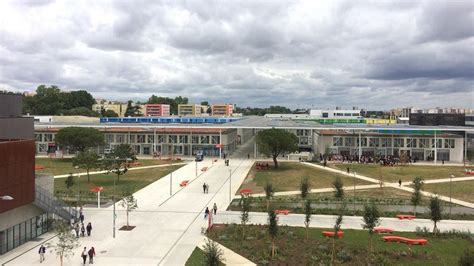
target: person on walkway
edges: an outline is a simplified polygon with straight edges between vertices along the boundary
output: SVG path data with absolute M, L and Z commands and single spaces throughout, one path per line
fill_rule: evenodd
M 217 210 L 217 206 L 216 203 L 214 203 L 213 208 L 214 215 L 216 215 Z
M 399 183 L 399 187 L 401 187 L 402 182 L 400 178 L 398 182 Z
M 206 219 L 210 212 L 209 208 L 207 206 L 206 208 L 204 218 L 205 219 Z
M 83 238 L 85 235 L 85 228 L 83 222 L 81 225 L 81 234 Z
M 224 152 L 223 157 L 225 160 L 226 158 L 226 154 Z
M 91 222 L 89 222 L 86 228 L 87 232 L 87 235 L 90 236 L 92 228 Z
M 209 184 L 206 184 L 206 186 L 205 193 L 208 194 L 209 190 Z
M 44 246 L 45 245 L 41 245 L 39 249 L 40 261 L 41 264 L 45 259 L 45 255 L 46 249 Z
M 248 159 L 250 159 L 250 154 L 248 154 Z
M 79 229 L 80 231 L 79 223 L 76 223 L 75 225 L 75 229 L 74 227 L 76 233 L 76 237 L 79 238 Z
M 84 220 L 84 214 L 83 216 L 82 211 L 79 216 L 79 218 L 81 222 L 82 224 Z
M 348 166 L 347 168 L 347 174 L 351 173 L 350 172 L 350 168 Z
M 95 251 L 94 247 L 90 247 L 92 248 L 88 251 L 89 259 L 89 264 L 93 264 L 93 259 L 96 254 L 95 255 Z
M 85 246 L 81 254 L 81 256 L 83 260 L 83 265 L 84 265 L 86 264 L 87 254 L 88 256 L 87 251 Z
M 203 191 L 204 195 L 206 192 L 206 188 L 207 186 L 205 182 L 203 185 Z

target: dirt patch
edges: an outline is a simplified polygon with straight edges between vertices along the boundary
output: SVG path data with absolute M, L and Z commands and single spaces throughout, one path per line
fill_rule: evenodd
M 118 230 L 125 231 L 129 231 L 133 230 L 136 226 L 123 226 Z

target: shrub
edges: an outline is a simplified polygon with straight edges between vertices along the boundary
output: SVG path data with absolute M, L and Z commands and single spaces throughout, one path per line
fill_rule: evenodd
M 458 265 L 463 266 L 470 266 L 474 265 L 474 249 L 465 249 L 463 253 L 459 259 L 458 264 Z

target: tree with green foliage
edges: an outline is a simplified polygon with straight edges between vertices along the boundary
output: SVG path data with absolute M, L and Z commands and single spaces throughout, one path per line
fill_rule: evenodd
M 269 209 L 270 202 L 273 197 L 274 193 L 274 189 L 272 183 L 269 182 L 265 184 L 264 188 L 265 192 L 265 196 L 267 205 L 267 212 Z
M 97 112 L 92 110 L 85 107 L 78 107 L 67 110 L 63 110 L 61 111 L 62 115 L 69 116 L 74 116 L 76 115 L 81 116 L 94 117 L 98 117 L 101 115 Z
M 91 110 L 93 105 L 95 101 L 92 95 L 88 92 L 84 90 L 78 90 L 76 91 L 64 92 L 65 97 L 64 106 L 70 109 L 72 109 L 82 107 Z
M 333 262 L 330 264 L 334 264 L 334 263 L 336 252 L 336 240 L 339 238 L 338 233 L 340 231 L 342 223 L 345 210 L 345 206 L 343 205 L 342 205 L 339 210 L 338 216 L 337 217 L 335 221 L 334 230 L 334 234 L 332 246 L 332 254 L 331 258 L 332 258 L 331 262 Z
M 201 101 L 200 105 L 209 106 L 209 102 L 207 101 Z
M 107 173 L 113 173 L 117 175 L 117 181 L 119 181 L 121 175 L 124 175 L 128 170 L 129 164 L 137 160 L 135 153 L 129 144 L 120 144 L 114 148 L 110 154 L 106 155 L 102 162 L 102 169 L 107 171 Z
M 305 217 L 305 222 L 304 222 L 306 230 L 306 240 L 308 240 L 309 236 L 309 227 L 311 219 L 312 212 L 311 201 L 312 200 L 308 200 L 310 199 L 306 200 L 304 209 Z
M 208 238 L 207 237 L 203 250 L 205 254 L 205 265 L 210 266 L 217 266 L 222 264 L 225 260 L 223 256 L 224 255 L 218 244 L 212 240 Z
M 337 200 L 342 201 L 343 201 L 344 197 L 344 192 L 343 183 L 342 179 L 338 176 L 333 182 L 333 186 L 335 190 L 334 192 L 334 196 Z
M 73 234 L 68 224 L 62 221 L 57 220 L 56 223 L 55 229 L 57 236 L 57 240 L 56 245 L 53 246 L 57 256 L 60 258 L 60 265 L 63 266 L 63 259 L 74 256 L 74 251 L 79 245 L 79 239 L 75 236 Z
M 90 183 L 90 174 L 89 174 L 91 169 L 95 169 L 100 167 L 100 162 L 99 160 L 100 156 L 94 151 L 80 151 L 73 159 L 73 166 L 81 169 L 85 169 L 87 174 L 87 182 Z
M 414 215 L 416 216 L 416 208 L 421 202 L 422 197 L 421 192 L 422 187 L 423 183 L 423 179 L 420 177 L 415 177 L 415 178 L 412 183 L 413 185 L 413 192 L 411 198 L 411 202 L 414 207 L 413 210 Z
M 260 152 L 265 155 L 272 158 L 274 163 L 274 167 L 278 169 L 278 164 L 277 160 L 278 156 L 282 153 L 290 153 L 298 150 L 298 139 L 296 135 L 284 129 L 279 129 L 274 128 L 263 130 L 258 132 L 257 137 L 257 142 Z
M 119 117 L 119 116 L 115 111 L 111 110 L 106 110 L 102 108 L 101 111 L 100 116 L 103 117 Z
M 125 188 L 124 193 L 123 193 L 125 197 L 122 199 L 121 203 L 120 203 L 123 208 L 125 208 L 126 212 L 127 224 L 127 229 L 129 226 L 129 213 L 134 210 L 138 208 L 137 201 L 137 200 L 133 195 L 133 193 L 129 186 Z
M 370 203 L 372 204 L 366 205 L 364 207 L 363 220 L 364 224 L 362 224 L 362 225 L 364 229 L 368 229 L 369 235 L 369 252 L 372 252 L 372 239 L 374 231 L 374 228 L 378 226 L 380 223 L 380 214 L 374 202 Z
M 430 199 L 430 203 L 429 208 L 430 210 L 429 215 L 430 213 L 430 218 L 434 223 L 433 233 L 436 234 L 438 233 L 437 223 L 442 220 L 442 208 L 440 199 L 437 197 L 433 197 L 431 198 Z
M 126 117 L 133 117 L 142 116 L 140 109 L 138 104 L 133 104 L 133 101 L 129 100 L 127 103 L 127 107 L 125 112 L 124 115 Z
M 278 234 L 278 225 L 277 214 L 276 214 L 274 209 L 272 207 L 268 212 L 268 228 L 269 234 L 272 240 L 272 244 L 271 257 L 273 258 L 275 254 L 275 240 Z
M 463 253 L 460 257 L 458 261 L 458 265 L 461 266 L 473 266 L 474 264 L 474 250 L 471 245 L 471 247 L 470 247 L 465 248 Z
M 189 98 L 180 96 L 173 98 L 164 97 L 160 97 L 153 95 L 148 99 L 147 103 L 150 104 L 169 104 L 170 106 L 170 113 L 173 114 L 177 114 L 178 112 L 178 105 L 181 104 L 188 104 L 188 99 Z
M 72 173 L 69 173 L 69 174 L 66 179 L 65 181 L 66 187 L 69 190 L 75 183 L 74 177 Z
M 306 177 L 305 177 L 301 179 L 300 186 L 300 194 L 302 199 L 305 200 L 307 197 L 310 191 L 310 186 L 309 179 Z
M 242 233 L 242 238 L 245 239 L 245 227 L 246 225 L 249 221 L 249 215 L 251 203 L 251 198 L 250 196 L 248 197 L 243 197 L 242 200 L 242 207 L 241 214 L 240 219 L 241 217 Z
M 105 144 L 103 133 L 96 129 L 87 127 L 67 127 L 61 129 L 56 135 L 55 142 L 63 148 L 66 148 L 76 152 L 80 152 L 84 151 L 89 148 L 93 148 L 101 146 Z

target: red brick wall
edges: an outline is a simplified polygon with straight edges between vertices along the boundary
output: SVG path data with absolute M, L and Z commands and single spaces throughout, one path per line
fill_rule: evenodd
M 0 142 L 0 196 L 9 195 L 15 199 L 10 201 L 0 200 L 0 213 L 34 202 L 34 196 L 35 172 L 34 168 L 35 162 L 35 140 L 19 140 L 17 141 L 12 141 Z

